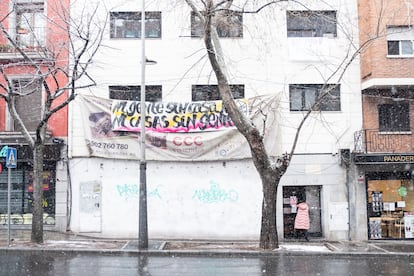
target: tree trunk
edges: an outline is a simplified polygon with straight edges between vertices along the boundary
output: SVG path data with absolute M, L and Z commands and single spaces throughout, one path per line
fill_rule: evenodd
M 33 151 L 33 196 L 32 219 L 32 224 L 31 241 L 39 244 L 43 243 L 43 208 L 42 204 L 43 194 L 43 176 L 42 178 L 43 170 L 43 158 L 44 144 L 35 144 Z
M 277 188 L 281 178 L 287 167 L 284 166 L 282 170 L 273 168 L 265 147 L 262 134 L 254 125 L 249 118 L 242 113 L 233 98 L 228 80 L 223 70 L 225 65 L 221 65 L 217 56 L 223 57 L 223 53 L 221 52 L 218 39 L 216 39 L 217 46 L 213 46 L 212 33 L 212 29 L 213 1 L 210 0 L 206 2 L 206 10 L 204 34 L 204 40 L 210 62 L 217 79 L 220 94 L 222 98 L 225 108 L 238 130 L 248 141 L 252 156 L 253 162 L 261 178 L 263 194 L 262 211 L 262 218 L 260 240 L 260 247 L 266 250 L 270 250 L 278 248 L 278 236 L 276 226 L 276 198 Z M 220 51 L 216 56 L 216 50 Z M 214 32 L 213 36 L 218 35 Z
M 279 247 L 278 238 L 276 223 L 276 217 L 277 195 L 277 188 L 280 181 L 280 178 L 275 179 L 274 173 L 270 172 L 263 172 L 262 179 L 263 194 L 262 209 L 262 216 L 260 238 L 260 248 L 267 250 L 271 250 L 275 249 Z

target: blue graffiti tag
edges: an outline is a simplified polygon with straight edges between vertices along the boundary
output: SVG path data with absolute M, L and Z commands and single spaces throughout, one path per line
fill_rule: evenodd
M 132 198 L 139 198 L 139 186 L 135 184 L 119 184 L 116 186 L 118 194 L 121 198 L 129 199 Z M 149 197 L 157 197 L 161 199 L 161 196 L 159 190 L 159 186 L 157 186 L 154 190 L 147 193 L 148 198 Z
M 127 199 L 132 198 L 138 198 L 139 196 L 139 192 L 138 185 L 125 184 L 121 185 L 118 184 L 117 186 L 117 190 L 120 197 Z
M 150 197 L 159 197 L 157 198 L 161 199 L 161 196 L 159 192 L 159 188 L 158 187 L 160 186 L 157 186 L 154 190 L 147 193 L 147 196 Z
M 192 197 L 193 199 L 197 199 L 202 202 L 205 203 L 212 203 L 227 202 L 225 201 L 232 202 L 237 202 L 239 196 L 237 191 L 233 189 L 225 190 L 221 188 L 220 188 L 219 184 L 213 181 L 210 181 L 210 187 L 209 189 L 205 189 L 195 190 L 193 195 Z

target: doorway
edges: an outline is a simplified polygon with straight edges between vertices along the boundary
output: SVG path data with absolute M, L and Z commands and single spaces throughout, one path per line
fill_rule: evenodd
M 100 181 L 91 181 L 89 182 L 81 182 L 80 185 L 79 216 L 80 232 L 101 232 L 102 221 L 101 214 L 101 198 L 102 186 Z
M 294 226 L 294 222 L 296 214 L 296 208 L 297 198 L 299 195 L 304 197 L 309 206 L 310 226 L 309 232 L 309 236 L 314 237 L 322 237 L 321 214 L 321 186 L 287 186 L 283 187 L 283 212 L 284 234 L 284 238 L 295 238 Z
M 372 240 L 379 239 L 384 239 L 401 240 L 414 238 L 414 180 L 411 172 L 406 171 L 394 172 L 377 172 L 366 174 L 366 190 L 367 204 L 368 226 L 368 238 Z

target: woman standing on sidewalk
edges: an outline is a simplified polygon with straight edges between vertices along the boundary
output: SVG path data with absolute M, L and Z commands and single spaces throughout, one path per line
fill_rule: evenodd
M 309 241 L 308 235 L 308 231 L 310 227 L 309 211 L 309 207 L 308 204 L 307 204 L 302 195 L 302 197 L 298 197 L 297 212 L 295 219 L 294 227 L 296 236 L 298 238 L 303 235 L 305 239 L 307 240 L 305 241 Z M 299 233 L 301 234 L 299 237 Z

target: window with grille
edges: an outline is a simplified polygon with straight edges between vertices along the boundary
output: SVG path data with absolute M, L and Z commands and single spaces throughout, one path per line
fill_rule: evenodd
M 324 111 L 340 111 L 340 86 L 332 84 L 333 85 L 313 84 L 292 84 L 289 86 L 290 104 L 290 111 L 304 111 L 308 110 L 314 106 L 317 107 L 317 110 Z M 315 103 L 318 101 L 319 102 L 316 106 Z
M 337 37 L 337 20 L 336 11 L 287 11 L 287 37 Z
M 21 78 L 19 79 L 13 79 L 12 82 L 14 92 L 18 94 L 15 98 L 16 111 L 24 123 L 26 127 L 29 131 L 35 131 L 40 122 L 42 111 L 42 95 L 41 82 L 39 79 L 29 78 Z M 21 129 L 17 122 L 11 119 L 11 130 L 19 131 Z
M 141 86 L 109 86 L 110 98 L 113 99 L 123 100 L 140 101 L 141 90 Z M 162 86 L 158 85 L 152 85 L 148 86 L 145 86 L 145 100 L 148 102 L 157 102 L 162 101 Z
M 243 18 L 242 13 L 233 11 L 223 11 L 220 13 L 216 14 L 214 18 L 212 23 L 215 27 L 217 31 L 219 37 L 232 37 L 234 38 L 239 37 L 243 37 Z M 200 19 L 196 15 L 193 11 L 191 14 L 191 37 L 202 37 L 204 33 L 204 27 L 201 23 Z
M 387 132 L 410 131 L 410 121 L 409 102 L 402 102 L 401 103 L 389 104 L 382 104 L 378 105 L 379 123 L 379 130 L 382 131 Z
M 141 38 L 141 12 L 110 12 L 110 38 Z M 161 12 L 145 12 L 145 32 L 146 38 L 161 38 Z
M 221 97 L 218 89 L 218 85 L 192 85 L 192 101 L 206 101 L 221 100 Z M 233 97 L 233 98 L 238 99 L 244 98 L 244 85 L 230 85 L 231 90 Z

